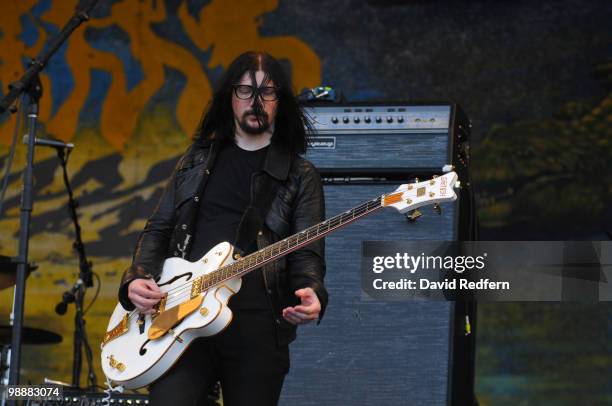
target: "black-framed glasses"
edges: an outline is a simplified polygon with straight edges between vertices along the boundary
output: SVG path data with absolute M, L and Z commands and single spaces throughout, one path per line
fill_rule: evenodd
M 274 101 L 278 99 L 278 90 L 276 87 L 268 86 L 256 88 L 250 85 L 234 85 L 234 92 L 237 97 L 242 100 L 247 100 L 254 96 L 255 94 L 259 94 L 264 101 Z

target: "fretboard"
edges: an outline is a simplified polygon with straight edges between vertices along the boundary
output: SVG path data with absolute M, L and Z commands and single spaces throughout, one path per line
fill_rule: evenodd
M 240 259 L 233 263 L 220 268 L 202 277 L 202 282 L 201 289 L 206 290 L 213 286 L 235 277 L 241 276 L 313 242 L 338 229 L 356 220 L 373 212 L 382 207 L 381 202 L 382 196 L 364 203 L 354 208 L 308 228 L 298 233 L 288 237 Z

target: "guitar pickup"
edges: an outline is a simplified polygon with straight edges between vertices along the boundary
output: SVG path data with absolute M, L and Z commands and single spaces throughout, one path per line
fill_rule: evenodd
M 155 311 L 154 315 L 153 313 L 152 315 L 152 319 L 154 319 L 160 314 L 165 311 L 168 295 L 169 294 L 165 293 L 161 300 L 155 305 L 154 304 L 153 308 Z

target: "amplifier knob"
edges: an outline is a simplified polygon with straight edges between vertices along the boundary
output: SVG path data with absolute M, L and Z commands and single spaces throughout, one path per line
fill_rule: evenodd
M 382 118 L 379 116 L 375 118 L 375 120 L 377 123 L 381 123 L 382 122 Z
M 404 120 L 403 116 L 399 116 L 397 119 L 398 123 L 403 123 L 404 121 Z
M 343 123 L 345 123 L 345 124 L 349 123 L 349 117 L 345 117 L 347 116 L 343 117 Z
M 364 119 L 365 124 L 366 123 L 370 123 L 371 122 L 371 118 L 368 116 L 367 115 Z
M 354 121 L 355 123 L 359 123 L 360 122 L 360 118 L 356 116 L 355 118 L 354 116 Z
M 334 116 L 331 120 L 333 124 L 337 124 L 339 122 L 338 118 Z
M 388 123 L 392 123 L 393 121 L 393 117 L 391 116 L 387 116 L 387 121 Z

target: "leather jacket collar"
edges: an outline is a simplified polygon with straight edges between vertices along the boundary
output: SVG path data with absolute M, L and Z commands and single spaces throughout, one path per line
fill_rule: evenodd
M 286 180 L 288 175 L 291 163 L 291 156 L 288 150 L 282 146 L 276 143 L 271 143 L 263 165 L 263 170 L 276 179 L 282 181 Z

